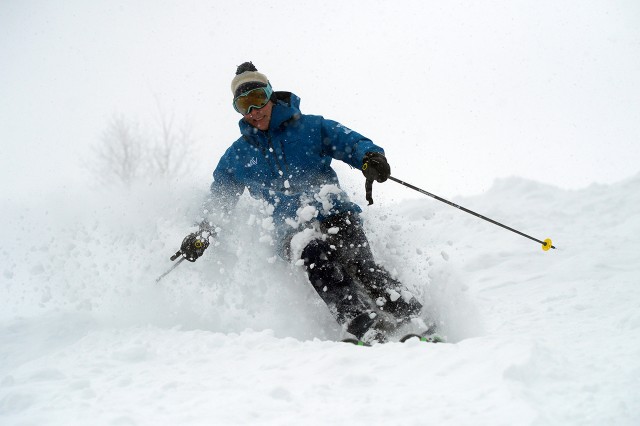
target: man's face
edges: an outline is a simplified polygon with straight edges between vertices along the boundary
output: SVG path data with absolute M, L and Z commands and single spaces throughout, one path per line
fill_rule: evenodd
M 244 120 L 254 127 L 262 131 L 266 131 L 269 127 L 273 105 L 273 102 L 269 101 L 265 106 L 259 109 L 253 108 L 251 110 L 248 114 L 244 115 Z

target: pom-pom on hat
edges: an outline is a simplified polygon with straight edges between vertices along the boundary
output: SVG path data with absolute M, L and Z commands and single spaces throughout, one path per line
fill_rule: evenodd
M 261 87 L 265 87 L 270 83 L 264 74 L 258 72 L 257 68 L 250 62 L 245 62 L 237 67 L 236 74 L 231 83 L 231 90 L 235 98 L 241 94 L 253 89 Z

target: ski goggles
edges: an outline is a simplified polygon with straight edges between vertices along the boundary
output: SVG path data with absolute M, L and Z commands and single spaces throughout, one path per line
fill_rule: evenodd
M 233 99 L 233 105 L 235 110 L 242 115 L 246 115 L 250 113 L 252 109 L 259 109 L 265 106 L 273 93 L 273 89 L 269 83 L 267 86 L 253 89 L 243 93 Z

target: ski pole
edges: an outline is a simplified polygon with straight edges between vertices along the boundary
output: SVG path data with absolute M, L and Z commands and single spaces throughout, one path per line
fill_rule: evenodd
M 541 244 L 544 251 L 548 251 L 550 249 L 556 249 L 556 247 L 552 245 L 552 240 L 548 238 L 542 241 L 496 221 L 486 217 L 473 211 L 449 201 L 440 197 L 394 177 L 389 176 L 389 179 L 428 196 L 468 213 L 520 235 L 537 242 Z
M 182 262 L 187 258 L 183 257 L 177 262 L 169 269 L 156 279 L 156 283 L 157 283 L 163 278 L 167 275 L 174 269 L 178 266 L 179 266 L 181 262 Z M 174 258 L 170 259 L 173 260 L 174 260 Z

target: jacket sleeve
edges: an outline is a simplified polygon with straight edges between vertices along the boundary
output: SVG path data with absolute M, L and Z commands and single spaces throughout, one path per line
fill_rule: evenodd
M 229 148 L 220 160 L 216 168 L 213 173 L 213 181 L 210 186 L 211 198 L 206 202 L 206 207 L 211 213 L 224 214 L 228 214 L 233 210 L 245 188 L 243 184 L 237 181 L 234 173 L 236 165 L 228 160 L 232 155 L 232 148 Z
M 379 152 L 384 154 L 384 150 L 380 147 L 374 144 L 371 140 L 335 121 L 322 118 L 322 126 L 323 154 L 328 155 L 338 160 L 343 161 L 352 166 L 359 169 L 362 167 L 362 162 L 364 155 L 368 152 Z

